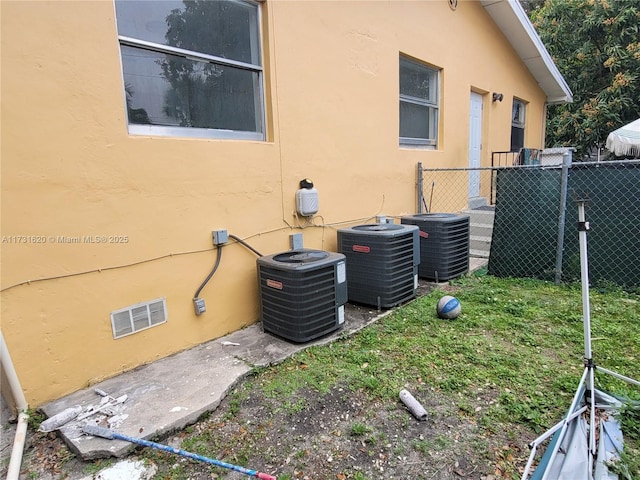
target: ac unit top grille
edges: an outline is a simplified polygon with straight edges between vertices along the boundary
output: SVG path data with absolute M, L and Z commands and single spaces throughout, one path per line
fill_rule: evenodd
M 357 235 L 381 237 L 391 237 L 407 235 L 407 230 L 412 226 L 397 224 L 365 224 L 340 230 L 339 232 L 347 232 L 353 235 Z
M 404 228 L 403 226 L 394 224 L 368 224 L 362 225 L 352 227 L 352 230 L 369 232 L 373 231 L 377 232 L 384 231 L 403 230 Z
M 422 214 L 418 214 L 405 216 L 405 218 L 409 218 L 419 220 L 436 220 L 440 221 L 447 220 L 459 220 L 461 215 L 449 213 L 424 213 Z
M 282 271 L 294 271 L 298 272 L 312 270 L 319 268 L 326 265 L 332 265 L 337 261 L 344 260 L 344 255 L 337 253 L 320 250 L 306 249 L 298 249 L 281 253 L 264 256 L 257 259 L 258 266 L 269 267 Z
M 294 251 L 278 254 L 273 257 L 273 260 L 277 262 L 292 263 L 307 263 L 316 262 L 325 258 L 329 257 L 329 253 L 325 251 L 311 250 L 305 251 Z

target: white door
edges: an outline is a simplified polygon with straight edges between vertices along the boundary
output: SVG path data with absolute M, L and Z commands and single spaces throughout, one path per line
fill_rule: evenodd
M 469 138 L 469 149 L 468 156 L 470 169 L 480 168 L 481 152 L 482 130 L 482 114 L 483 102 L 482 95 L 471 92 L 470 99 Z M 470 199 L 477 199 L 480 195 L 480 170 L 470 170 L 469 175 L 468 195 L 470 200 L 470 207 L 472 203 Z

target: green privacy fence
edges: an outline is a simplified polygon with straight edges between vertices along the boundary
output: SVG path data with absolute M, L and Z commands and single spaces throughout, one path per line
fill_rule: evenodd
M 531 277 L 559 281 L 572 281 L 580 278 L 578 230 L 578 202 L 585 201 L 585 218 L 589 222 L 588 245 L 590 283 L 611 282 L 627 288 L 640 288 L 640 160 L 616 162 L 576 163 L 552 167 L 516 167 L 495 169 L 495 214 L 488 267 L 488 274 L 504 277 Z

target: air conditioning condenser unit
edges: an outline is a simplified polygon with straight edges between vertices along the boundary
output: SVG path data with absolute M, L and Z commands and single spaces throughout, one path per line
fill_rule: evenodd
M 264 331 L 269 332 L 288 340 L 301 343 L 313 340 L 339 329 L 344 324 L 344 305 L 348 300 L 345 256 L 338 253 L 308 249 L 299 249 L 261 257 L 257 259 L 260 301 L 260 317 Z

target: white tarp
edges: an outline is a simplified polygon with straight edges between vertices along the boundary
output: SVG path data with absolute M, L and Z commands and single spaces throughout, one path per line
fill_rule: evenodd
M 590 471 L 591 463 L 589 457 L 589 427 L 585 412 L 574 418 L 567 423 L 567 428 L 562 437 L 560 431 L 556 431 L 536 469 L 528 480 L 620 480 L 618 475 L 608 470 L 608 465 L 618 460 L 623 449 L 623 436 L 617 416 L 624 404 L 623 402 L 605 392 L 595 389 L 595 410 L 599 412 L 597 421 L 598 438 L 594 470 Z M 576 409 L 589 403 L 589 396 L 585 394 L 585 388 L 581 387 L 578 393 L 582 400 L 581 405 L 577 405 Z M 568 411 L 567 419 L 575 412 Z
M 633 156 L 640 157 L 640 119 L 638 119 L 610 133 L 606 140 L 606 148 L 617 156 Z

